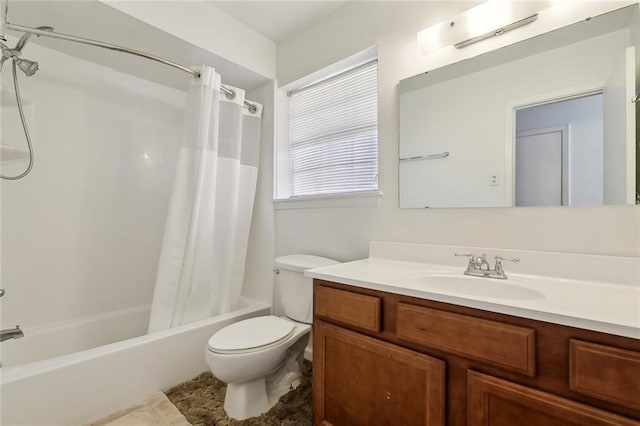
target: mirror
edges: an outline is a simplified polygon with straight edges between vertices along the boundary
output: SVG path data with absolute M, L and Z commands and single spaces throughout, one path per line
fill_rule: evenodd
M 575 206 L 637 203 L 637 168 L 636 105 L 631 101 L 635 96 L 640 49 L 638 37 L 638 5 L 632 5 L 496 50 L 403 80 L 399 83 L 399 208 L 543 206 Z

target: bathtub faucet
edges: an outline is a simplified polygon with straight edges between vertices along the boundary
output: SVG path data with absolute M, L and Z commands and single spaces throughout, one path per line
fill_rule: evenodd
M 20 338 L 24 336 L 24 334 L 20 328 L 18 324 L 15 328 L 9 329 L 0 330 L 0 342 L 11 339 L 15 339 Z

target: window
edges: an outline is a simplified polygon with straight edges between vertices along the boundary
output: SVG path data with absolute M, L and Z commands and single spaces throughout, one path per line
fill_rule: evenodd
M 295 197 L 377 191 L 378 187 L 377 122 L 377 61 L 371 61 L 313 84 L 288 93 L 289 124 L 290 196 Z

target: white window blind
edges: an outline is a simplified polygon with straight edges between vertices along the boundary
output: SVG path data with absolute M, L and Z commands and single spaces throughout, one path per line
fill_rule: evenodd
M 290 94 L 289 103 L 289 126 L 291 170 L 291 197 L 356 192 L 374 191 L 378 189 L 377 120 L 377 61 L 373 61 L 360 66 Z

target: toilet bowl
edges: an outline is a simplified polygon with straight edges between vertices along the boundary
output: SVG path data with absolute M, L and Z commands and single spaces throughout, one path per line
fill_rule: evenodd
M 311 330 L 312 314 L 312 279 L 303 276 L 304 270 L 339 263 L 331 259 L 306 255 L 282 256 L 276 259 L 276 288 L 285 316 L 279 317 L 272 315 L 252 318 L 232 324 L 216 332 L 209 340 L 205 351 L 206 361 L 213 375 L 227 384 L 224 406 L 226 412 L 229 417 L 240 420 L 259 415 L 267 411 L 277 402 L 279 398 L 300 383 L 304 354 L 308 344 Z
M 224 407 L 229 417 L 240 420 L 259 415 L 267 411 L 277 402 L 279 398 L 290 390 L 292 386 L 296 387 L 301 377 L 301 367 L 311 328 L 309 324 L 297 323 L 288 319 L 270 316 L 249 319 L 233 324 L 221 330 L 236 333 L 236 336 L 254 335 L 256 330 L 276 329 L 277 333 L 270 334 L 262 342 L 269 342 L 261 346 L 247 347 L 253 345 L 248 338 L 245 343 L 236 342 L 237 349 L 230 349 L 230 341 L 220 337 L 217 333 L 208 341 L 206 359 L 212 374 L 227 385 Z M 250 327 L 252 331 L 247 332 Z

